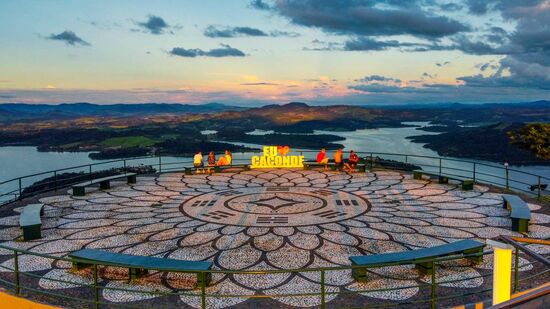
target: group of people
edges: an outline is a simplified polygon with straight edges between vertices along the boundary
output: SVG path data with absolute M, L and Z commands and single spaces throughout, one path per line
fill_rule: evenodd
M 207 158 L 207 168 L 205 169 L 202 152 L 200 151 L 195 153 L 193 161 L 195 169 L 197 174 L 206 173 L 210 173 L 212 167 L 218 166 L 231 165 L 232 159 L 232 155 L 229 150 L 225 150 L 224 155 L 221 156 L 217 162 L 216 157 L 213 151 L 210 151 Z
M 207 164 L 206 169 L 203 160 L 203 156 L 201 150 L 195 153 L 193 161 L 197 174 L 206 173 L 211 173 L 211 168 L 218 166 L 222 166 L 231 165 L 232 161 L 232 155 L 229 150 L 225 150 L 224 155 L 220 157 L 218 161 L 216 161 L 216 157 L 213 151 L 210 151 L 207 158 Z M 346 162 L 344 162 L 342 149 L 340 147 L 334 154 L 333 161 L 337 168 L 337 169 L 352 173 L 359 162 L 359 157 L 354 151 L 350 151 L 349 157 Z M 317 163 L 325 166 L 325 171 L 327 171 L 330 160 L 326 153 L 326 149 L 324 148 L 317 154 L 316 161 Z
M 348 160 L 344 162 L 342 149 L 340 147 L 334 154 L 333 160 L 337 168 L 338 169 L 347 172 L 354 172 L 355 168 L 359 162 L 359 158 L 357 154 L 352 150 L 350 152 Z M 328 165 L 330 160 L 326 153 L 326 151 L 323 147 L 317 155 L 316 161 L 317 163 L 325 166 L 325 171 L 329 170 L 328 169 Z

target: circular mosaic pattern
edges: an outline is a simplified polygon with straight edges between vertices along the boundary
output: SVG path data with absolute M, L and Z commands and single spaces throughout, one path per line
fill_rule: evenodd
M 363 214 L 368 211 L 370 205 L 365 198 L 340 190 L 284 186 L 278 187 L 262 187 L 226 190 L 195 196 L 182 204 L 181 210 L 185 215 L 207 222 L 229 225 L 267 227 L 312 225 L 327 223 L 349 219 Z
M 19 209 L 0 218 L 0 244 L 61 257 L 81 248 L 92 248 L 122 253 L 185 260 L 212 261 L 214 269 L 257 271 L 346 266 L 350 264 L 349 256 L 394 252 L 435 246 L 463 239 L 483 240 L 501 235 L 522 236 L 512 231 L 509 212 L 503 208 L 501 195 L 477 184 L 473 191 L 462 191 L 459 185 L 434 183 L 424 180 L 413 180 L 411 175 L 392 171 L 380 171 L 350 174 L 299 170 L 255 170 L 211 175 L 188 175 L 173 173 L 139 177 L 135 185 L 113 181 L 111 189 L 103 191 L 92 189 L 83 197 L 72 196 L 68 190 L 66 194 L 44 197 L 39 200 L 46 205 L 42 228 L 42 239 L 26 242 L 16 241 L 21 234 L 18 227 Z M 228 298 L 207 297 L 208 308 L 222 308 L 236 305 L 278 307 L 312 307 L 321 304 L 320 296 L 299 297 L 287 295 L 321 290 L 320 272 L 284 272 L 267 274 L 213 274 L 212 283 L 206 290 L 207 294 L 262 295 L 272 299 L 250 300 L 246 297 Z M 393 301 L 411 301 L 423 295 L 417 285 L 429 282 L 431 278 L 422 276 L 410 265 L 368 269 L 368 283 L 357 283 L 351 276 L 351 270 L 326 271 L 325 276 L 326 299 L 334 307 Z M 129 284 L 126 269 L 107 267 L 101 270 L 102 300 L 115 303 L 148 301 L 159 306 L 200 307 L 200 296 L 183 295 L 166 299 L 147 291 L 195 293 L 196 275 L 152 272 L 145 277 Z M 71 272 L 69 262 L 22 254 L 19 258 L 21 271 L 37 272 L 42 277 L 35 284 L 45 290 L 61 292 L 77 297 L 89 297 L 77 284 L 90 284 L 92 277 L 89 271 Z M 488 283 L 481 275 L 489 275 L 493 260 L 488 254 L 483 264 L 475 265 L 463 260 L 442 263 L 436 275 L 437 282 L 461 279 L 441 286 L 468 292 L 486 288 Z M 529 204 L 532 214 L 529 237 L 550 238 L 550 218 L 539 205 Z M 0 249 L 0 277 L 7 275 L 14 263 L 12 251 Z M 520 257 L 521 271 L 528 272 L 534 268 L 525 257 Z M 383 288 L 397 288 L 390 291 L 379 291 Z

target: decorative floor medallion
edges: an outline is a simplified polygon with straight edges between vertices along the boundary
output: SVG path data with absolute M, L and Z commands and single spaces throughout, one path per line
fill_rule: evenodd
M 464 239 L 483 240 L 501 235 L 522 236 L 512 231 L 509 211 L 502 208 L 502 196 L 476 184 L 473 191 L 463 191 L 457 184 L 439 184 L 423 180 L 414 180 L 411 175 L 393 171 L 380 171 L 348 174 L 337 172 L 274 169 L 203 175 L 188 175 L 173 173 L 139 177 L 136 184 L 128 185 L 124 182 L 113 182 L 110 190 L 89 190 L 84 197 L 73 197 L 69 189 L 65 194 L 54 193 L 39 200 L 46 205 L 42 221 L 42 239 L 25 242 L 15 240 L 22 234 L 18 226 L 20 208 L 5 210 L 0 218 L 0 244 L 64 258 L 76 249 L 91 248 L 136 255 L 153 256 L 173 259 L 212 261 L 215 269 L 256 271 L 345 266 L 350 264 L 348 256 L 384 253 L 430 247 Z M 289 308 L 318 306 L 322 302 L 319 296 L 278 296 L 285 294 L 308 293 L 321 290 L 320 271 L 313 272 L 258 274 L 213 274 L 212 283 L 206 290 L 207 294 L 262 295 L 262 299 L 211 297 L 206 298 L 208 308 L 245 307 Z M 427 283 L 431 278 L 420 276 L 411 265 L 370 269 L 367 284 L 353 281 L 350 270 L 325 271 L 326 302 L 330 308 L 345 307 L 396 301 L 413 301 L 425 294 L 417 286 Z M 201 297 L 190 295 L 159 297 L 146 291 L 182 293 L 195 293 L 196 275 L 152 272 L 146 277 L 128 285 L 126 269 L 101 268 L 101 301 L 129 304 L 133 306 L 200 308 Z M 73 273 L 68 262 L 29 255 L 19 255 L 20 270 L 34 273 L 35 277 L 23 277 L 33 287 L 78 298 L 90 298 L 90 288 L 80 286 L 92 283 L 91 273 Z M 490 282 L 479 275 L 489 275 L 493 260 L 489 257 L 481 264 L 474 266 L 463 260 L 443 263 L 436 274 L 438 289 L 449 288 L 444 293 L 472 292 L 485 289 Z M 539 205 L 529 204 L 532 214 L 529 237 L 550 238 L 550 218 Z M 0 278 L 9 281 L 14 263 L 13 252 L 0 248 Z M 534 269 L 522 255 L 520 271 L 528 272 Z M 387 288 L 397 288 L 390 291 L 379 291 Z M 457 282 L 444 281 L 463 279 Z
M 365 198 L 344 191 L 314 188 L 298 187 L 286 187 L 263 187 L 234 189 L 202 194 L 194 197 L 183 203 L 180 209 L 186 215 L 202 221 L 232 225 L 266 227 L 287 226 L 301 226 L 328 223 L 352 218 L 364 214 L 371 206 Z

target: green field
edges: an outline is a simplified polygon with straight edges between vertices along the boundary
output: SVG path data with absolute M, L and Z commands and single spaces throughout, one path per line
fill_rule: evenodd
M 146 147 L 154 145 L 157 141 L 153 139 L 143 136 L 129 136 L 125 137 L 120 137 L 110 138 L 103 141 L 98 144 L 100 145 L 110 147 L 116 147 L 118 146 L 123 148 L 136 147 Z

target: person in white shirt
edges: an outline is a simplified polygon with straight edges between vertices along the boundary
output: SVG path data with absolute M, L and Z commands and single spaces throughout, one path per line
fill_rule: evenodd
M 203 172 L 203 168 L 204 166 L 203 161 L 203 157 L 201 152 L 199 150 L 194 156 L 194 166 L 196 170 L 196 173 L 199 174 Z

